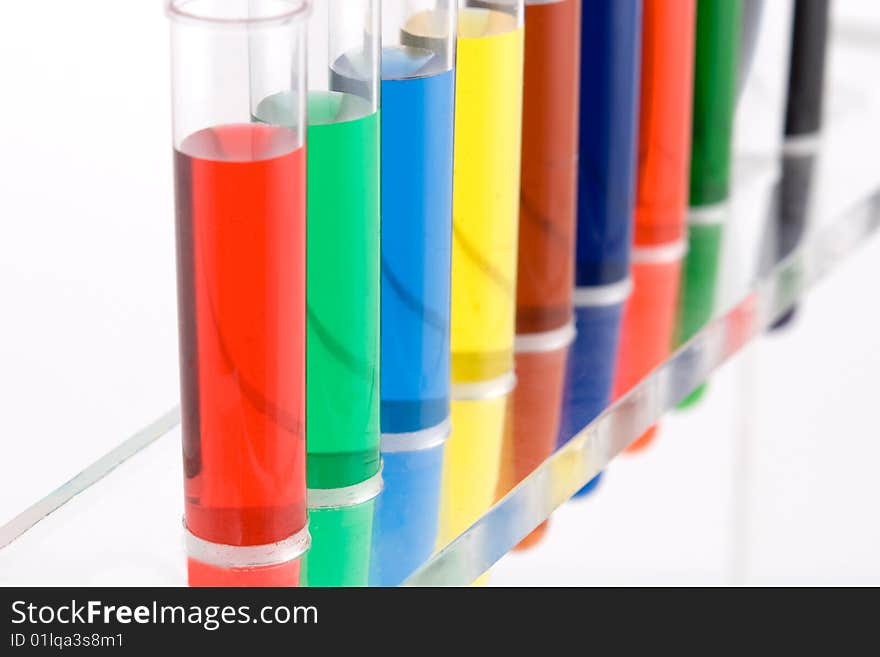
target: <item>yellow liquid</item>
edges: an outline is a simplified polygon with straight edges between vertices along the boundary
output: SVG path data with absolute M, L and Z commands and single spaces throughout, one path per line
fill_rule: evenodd
M 457 43 L 453 225 L 451 339 L 451 374 L 453 383 L 469 383 L 490 380 L 513 370 L 513 353 L 519 200 L 524 30 L 511 15 L 484 9 L 462 9 L 459 16 L 459 35 Z
M 445 448 L 439 515 L 438 539 L 437 548 L 442 548 L 478 520 L 495 503 L 509 395 L 497 398 L 475 401 L 451 401 L 450 418 L 452 431 Z M 486 584 L 484 577 L 476 581 L 478 585 Z

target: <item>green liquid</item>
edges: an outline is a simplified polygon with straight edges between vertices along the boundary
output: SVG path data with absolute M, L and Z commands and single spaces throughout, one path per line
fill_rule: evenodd
M 356 484 L 373 476 L 379 470 L 380 346 L 380 291 L 379 115 L 367 101 L 355 95 L 335 92 L 310 92 L 308 102 L 309 126 L 307 140 L 308 170 L 307 267 L 307 480 L 309 488 L 336 488 Z M 295 99 L 289 93 L 266 98 L 257 109 L 257 120 L 289 126 Z
M 304 557 L 302 585 L 314 587 L 367 586 L 369 578 L 373 517 L 375 501 L 373 500 L 357 505 L 328 509 L 313 509 L 309 511 L 312 546 Z
M 684 266 L 678 313 L 674 348 L 677 348 L 692 337 L 708 323 L 714 312 L 716 289 L 723 232 L 723 224 L 694 224 L 689 227 L 689 247 Z M 706 384 L 699 386 L 680 402 L 678 407 L 683 409 L 694 405 L 700 400 L 705 392 Z
M 692 135 L 692 149 L 690 191 L 690 206 L 712 205 L 726 199 L 729 192 L 733 124 L 736 94 L 738 53 L 742 15 L 742 0 L 698 0 Z

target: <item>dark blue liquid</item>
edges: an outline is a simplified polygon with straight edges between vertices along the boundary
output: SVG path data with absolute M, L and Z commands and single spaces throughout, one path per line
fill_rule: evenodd
M 454 99 L 454 71 L 431 72 L 436 56 L 426 50 L 383 50 L 382 111 L 382 303 L 381 420 L 383 433 L 413 432 L 437 425 L 447 418 L 449 411 L 450 292 Z
M 628 276 L 636 177 L 642 19 L 642 0 L 592 0 L 583 4 L 581 52 L 581 102 L 578 189 L 578 220 L 576 282 L 577 286 L 597 286 L 618 282 Z

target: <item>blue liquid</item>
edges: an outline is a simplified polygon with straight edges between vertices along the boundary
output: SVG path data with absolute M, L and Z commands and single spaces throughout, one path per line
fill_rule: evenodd
M 596 286 L 618 282 L 628 277 L 636 178 L 642 19 L 642 0 L 593 0 L 582 5 L 581 100 L 578 187 L 578 220 L 576 280 L 578 286 Z
M 382 255 L 381 420 L 383 433 L 413 432 L 434 426 L 445 420 L 449 413 L 450 296 L 454 95 L 454 71 L 437 71 L 438 57 L 426 50 L 408 49 L 383 49 L 382 114 Z

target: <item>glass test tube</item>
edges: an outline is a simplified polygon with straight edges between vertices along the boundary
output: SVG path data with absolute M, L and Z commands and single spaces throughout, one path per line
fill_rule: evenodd
M 583 4 L 581 30 L 580 94 L 582 99 L 579 130 L 578 206 L 574 303 L 580 316 L 578 330 L 595 337 L 600 342 L 584 342 L 579 338 L 573 349 L 572 363 L 577 367 L 589 361 L 595 374 L 577 385 L 575 394 L 595 412 L 601 412 L 610 400 L 623 305 L 631 290 L 629 263 L 633 230 L 636 181 L 643 0 L 595 0 Z M 596 349 L 594 354 L 583 354 L 584 349 Z M 587 493 L 589 485 L 578 494 Z
M 303 0 L 255 0 L 220 3 L 203 0 L 171 0 L 167 6 L 171 22 L 181 389 L 185 486 L 185 515 L 190 585 L 296 585 L 299 578 L 299 557 L 308 546 L 305 469 L 305 302 L 306 134 L 304 129 L 305 53 L 304 21 L 309 5 Z M 257 125 L 251 120 L 259 100 L 278 91 L 297 97 L 292 122 Z
M 382 399 L 382 434 L 401 434 L 431 429 L 447 421 L 449 412 L 449 350 L 454 96 L 455 14 L 454 0 L 396 0 L 383 3 L 381 68 L 383 105 L 382 118 Z
M 684 239 L 688 202 L 695 23 L 696 13 L 696 0 L 645 0 L 642 38 L 641 83 L 637 193 L 636 197 L 634 243 L 638 247 L 650 247 L 673 243 Z
M 432 554 L 436 540 L 442 467 L 449 428 L 451 250 L 456 31 L 457 0 L 388 0 L 382 4 L 382 192 L 382 441 L 384 490 L 377 501 L 370 576 L 371 585 L 397 586 L 411 574 Z
M 314 0 L 309 25 L 308 146 L 307 336 L 308 488 L 333 489 L 358 484 L 374 476 L 379 471 L 379 290 L 380 272 L 379 161 L 378 0 Z M 276 94 L 261 101 L 257 115 L 258 120 L 277 122 L 287 119 L 295 98 Z
M 308 26 L 309 53 L 307 102 L 308 132 L 307 287 L 307 471 L 312 548 L 304 561 L 306 569 L 304 582 L 310 586 L 367 585 L 374 499 L 381 489 L 379 442 L 380 329 L 379 0 L 314 0 Z M 259 121 L 285 124 L 293 120 L 298 97 L 281 91 L 260 101 L 255 118 Z
M 629 278 L 629 256 L 631 245 L 636 178 L 642 21 L 642 0 L 595 0 L 584 3 L 582 15 L 581 60 L 581 95 L 579 168 L 576 285 L 580 288 L 603 287 L 621 283 Z
M 493 394 L 512 386 L 522 121 L 522 93 L 524 42 L 524 0 L 500 0 L 489 2 L 460 0 L 456 86 L 452 280 L 452 308 L 451 365 L 453 385 L 478 384 L 493 389 Z
M 689 250 L 685 262 L 675 343 L 676 347 L 688 340 L 711 318 L 713 312 L 720 246 L 727 212 L 732 161 L 732 139 L 742 21 L 742 0 L 698 0 L 693 95 L 691 162 L 689 201 Z M 679 404 L 683 408 L 695 404 L 702 398 L 706 385 L 700 385 Z
M 771 214 L 773 234 L 767 236 L 766 244 L 775 246 L 775 251 L 770 258 L 773 264 L 790 254 L 799 243 L 806 229 L 809 217 L 810 193 L 818 158 L 823 107 L 830 1 L 826 0 L 809 0 L 796 2 L 792 27 L 792 38 L 786 107 L 785 138 L 783 149 L 782 176 L 775 194 L 775 203 Z M 775 322 L 772 328 L 781 328 L 790 323 L 798 308 L 794 306 Z
M 688 200 L 696 8 L 696 0 L 682 0 L 673 4 L 661 0 L 645 0 L 643 21 L 638 173 L 634 236 L 633 265 L 634 292 L 625 305 L 614 385 L 613 399 L 623 395 L 663 360 L 671 348 L 682 256 L 686 249 L 685 236 Z M 657 431 L 653 427 L 628 448 L 632 451 L 647 446 Z
M 523 118 L 516 329 L 517 334 L 543 333 L 564 328 L 573 320 L 571 312 L 576 218 L 580 57 L 580 26 L 581 0 L 525 0 L 525 57 L 523 91 Z
M 736 92 L 737 66 L 741 24 L 742 0 L 698 0 L 692 124 L 692 145 L 690 187 L 690 206 L 698 208 L 715 205 L 726 201 L 729 194 L 732 136 Z

